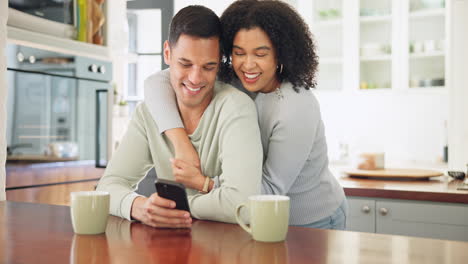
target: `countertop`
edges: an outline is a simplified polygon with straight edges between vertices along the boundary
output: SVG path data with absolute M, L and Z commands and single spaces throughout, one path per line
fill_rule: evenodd
M 43 155 L 11 155 L 7 156 L 7 162 L 56 162 L 75 161 L 79 159 L 77 157 L 69 158 L 62 158 L 53 156 Z
M 447 176 L 433 177 L 427 180 L 391 180 L 362 178 L 350 177 L 344 174 L 338 174 L 337 177 L 344 189 L 347 196 L 356 196 L 376 198 L 401 199 L 421 201 L 440 202 L 468 204 L 468 190 L 457 190 L 457 187 L 464 183 L 460 180 L 454 180 Z
M 433 177 L 428 180 L 390 180 L 350 177 L 342 173 L 340 168 L 333 168 L 332 171 L 342 185 L 347 196 L 352 196 L 377 198 L 400 199 L 422 201 L 455 203 L 468 204 L 468 190 L 457 190 L 458 185 L 462 185 L 462 181 L 453 179 L 447 176 Z M 7 190 L 61 183 L 65 183 L 98 180 L 101 176 L 104 170 L 95 168 L 93 164 L 83 164 L 79 162 L 69 162 L 65 163 L 57 163 L 64 166 L 58 166 L 50 164 L 44 165 L 9 165 L 7 168 L 6 187 Z
M 71 161 L 67 162 L 43 163 L 20 164 L 8 164 L 6 167 L 6 191 L 20 189 L 61 184 L 74 183 L 99 180 L 104 172 L 104 168 L 96 168 L 94 161 Z
M 285 242 L 265 243 L 255 241 L 237 225 L 208 221 L 195 221 L 191 229 L 160 229 L 147 226 L 137 222 L 132 222 L 110 215 L 105 235 L 73 235 L 69 207 L 26 203 L 0 202 L 0 229 L 4 234 L 0 239 L 0 263 L 168 263 L 288 263 L 292 264 L 303 263 L 410 263 L 414 264 L 447 263 L 465 263 L 468 258 L 468 242 L 463 242 L 420 238 L 412 237 L 296 227 L 290 227 Z

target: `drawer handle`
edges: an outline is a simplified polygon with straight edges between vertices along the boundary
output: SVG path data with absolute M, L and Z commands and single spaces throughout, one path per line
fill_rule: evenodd
M 98 66 L 95 64 L 91 64 L 88 69 L 89 69 L 89 71 L 93 73 L 97 73 L 98 69 Z
M 380 208 L 379 211 L 382 216 L 384 216 L 388 214 L 388 209 L 384 208 Z
M 366 205 L 362 207 L 361 211 L 366 214 L 370 213 L 371 210 L 369 206 L 367 205 Z
M 105 66 L 102 65 L 98 67 L 98 72 L 102 74 L 105 74 L 106 70 Z

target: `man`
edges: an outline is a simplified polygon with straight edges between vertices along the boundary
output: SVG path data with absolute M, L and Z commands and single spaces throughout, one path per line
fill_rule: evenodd
M 179 176 L 217 178 L 218 185 L 205 194 L 199 191 L 203 188 L 188 189 L 189 203 L 192 215 L 196 218 L 235 223 L 235 207 L 246 200 L 248 196 L 260 193 L 262 151 L 255 107 L 249 97 L 226 84 L 215 82 L 220 60 L 220 42 L 221 28 L 219 18 L 210 9 L 200 6 L 189 6 L 179 11 L 173 19 L 170 27 L 169 40 L 164 43 L 164 61 L 170 66 L 169 75 L 171 85 L 176 95 L 177 103 L 184 125 L 200 157 L 201 169 L 179 160 L 176 168 L 170 161 L 174 155 L 174 149 L 168 138 L 160 133 L 145 104 L 141 104 L 136 108 L 135 113 L 126 133 L 98 185 L 98 190 L 109 191 L 111 195 L 111 214 L 129 219 L 135 219 L 153 227 L 190 227 L 192 220 L 188 212 L 176 210 L 174 202 L 160 197 L 155 193 L 148 198 L 137 195 L 134 191 L 137 185 L 151 168 L 155 167 L 158 177 L 174 180 L 173 168 Z

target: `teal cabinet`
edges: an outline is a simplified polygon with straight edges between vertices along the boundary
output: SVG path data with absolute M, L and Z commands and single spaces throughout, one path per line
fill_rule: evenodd
M 358 197 L 354 198 L 348 197 L 349 212 L 347 218 L 346 229 L 348 230 L 362 232 L 368 232 L 375 233 L 375 200 L 371 198 L 362 198 Z
M 347 221 L 347 230 L 363 232 L 372 232 L 386 234 L 423 237 L 430 238 L 452 240 L 468 241 L 468 205 L 464 204 L 458 204 L 401 200 L 368 198 L 360 197 L 348 197 L 349 205 L 349 215 Z

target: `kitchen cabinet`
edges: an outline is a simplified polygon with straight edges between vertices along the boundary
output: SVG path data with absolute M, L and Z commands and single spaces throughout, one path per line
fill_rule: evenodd
M 362 232 L 367 232 L 374 233 L 376 229 L 375 228 L 376 224 L 375 217 L 375 200 L 366 198 L 352 198 L 348 197 L 349 211 L 346 224 L 346 229 L 348 230 Z
M 443 1 L 419 1 L 411 0 L 409 12 L 407 16 L 407 31 L 405 35 L 408 46 L 408 52 L 403 54 L 406 58 L 409 68 L 407 77 L 410 89 L 419 88 L 427 89 L 428 88 L 445 88 L 445 62 L 446 36 L 445 32 L 446 20 L 446 11 L 444 7 Z M 426 28 L 431 28 L 431 30 L 423 30 Z
M 372 1 L 366 1 L 362 0 L 359 4 L 359 45 L 359 89 L 383 89 L 392 87 L 392 65 L 397 53 L 397 50 L 392 48 L 393 41 L 395 33 L 392 28 L 397 27 L 392 19 L 395 7 L 395 2 L 390 0 Z
M 298 10 L 313 10 L 312 21 L 310 27 L 316 41 L 318 51 L 320 68 L 318 72 L 317 80 L 318 88 L 325 90 L 341 90 L 344 85 L 343 73 L 343 67 L 345 51 L 344 49 L 343 32 L 345 26 L 343 22 L 343 0 L 339 0 L 335 1 L 313 1 L 306 3 L 312 5 L 310 9 L 306 7 L 305 9 L 298 8 Z M 301 1 L 297 4 L 301 5 Z
M 369 232 L 398 235 L 412 236 L 441 239 L 468 241 L 468 205 L 464 204 L 439 203 L 433 202 L 386 199 L 380 199 L 357 197 L 348 197 L 349 207 L 349 215 L 347 221 L 347 229 L 351 231 Z
M 387 163 L 418 163 L 435 164 L 443 161 L 444 149 L 449 138 L 449 150 L 465 140 L 459 133 L 455 142 L 448 135 L 456 124 L 450 120 L 449 110 L 452 106 L 449 96 L 449 90 L 453 90 L 454 78 L 451 72 L 461 66 L 454 67 L 453 43 L 457 34 L 450 33 L 450 28 L 465 21 L 453 20 L 454 1 L 446 1 L 443 5 L 439 0 L 433 5 L 428 4 L 426 0 L 403 0 L 399 1 L 383 0 L 318 0 L 314 1 L 297 0 L 297 10 L 308 24 L 315 41 L 319 62 L 316 89 L 312 90 L 320 103 L 322 118 L 326 128 L 327 143 L 331 161 L 348 162 L 350 157 L 346 157 L 345 153 L 352 155 L 356 152 L 385 152 Z M 460 48 L 457 57 L 464 53 Z M 451 160 L 457 156 L 449 154 Z
M 445 71 L 447 42 L 445 30 L 449 22 L 444 0 L 405 0 L 401 1 L 381 0 L 360 0 L 348 1 L 338 0 L 328 1 L 322 0 L 309 2 L 304 0 L 297 3 L 298 9 L 308 23 L 317 42 L 317 50 L 320 60 L 320 67 L 318 75 L 318 91 L 343 90 L 351 91 L 376 89 L 381 90 L 416 90 L 433 91 L 446 93 L 444 88 L 446 81 Z

